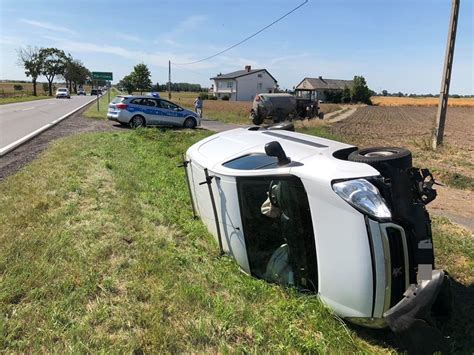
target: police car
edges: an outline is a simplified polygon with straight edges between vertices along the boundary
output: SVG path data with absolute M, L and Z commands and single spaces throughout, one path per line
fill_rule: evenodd
M 171 126 L 189 128 L 194 128 L 200 125 L 201 121 L 200 117 L 195 113 L 189 110 L 183 108 L 167 100 L 162 99 L 157 95 L 145 95 L 141 96 L 127 95 L 118 95 L 109 105 L 107 119 L 118 122 L 123 125 L 128 125 L 133 128 L 149 126 Z

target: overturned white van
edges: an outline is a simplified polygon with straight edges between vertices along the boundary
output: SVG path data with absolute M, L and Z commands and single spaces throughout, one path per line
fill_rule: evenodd
M 199 216 L 217 240 L 222 252 L 231 255 L 246 273 L 265 280 L 297 288 L 303 292 L 314 292 L 340 316 L 354 323 L 371 327 L 389 326 L 397 333 L 402 335 L 406 346 L 412 349 L 420 344 L 418 340 L 430 334 L 430 346 L 440 350 L 441 342 L 434 341 L 432 334 L 442 335 L 432 325 L 431 311 L 435 305 L 440 311 L 448 312 L 449 281 L 443 271 L 435 269 L 430 220 L 425 205 L 436 197 L 431 174 L 425 169 L 412 168 L 410 151 L 399 148 L 376 148 L 362 149 L 335 141 L 288 131 L 251 127 L 237 129 L 213 135 L 191 146 L 187 152 L 184 163 L 195 214 Z

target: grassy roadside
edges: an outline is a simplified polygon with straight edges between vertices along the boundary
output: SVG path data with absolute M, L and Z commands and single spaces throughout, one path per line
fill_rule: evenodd
M 12 103 L 16 103 L 32 101 L 40 100 L 45 99 L 50 99 L 55 97 L 47 96 L 34 96 L 30 95 L 32 96 L 23 96 L 4 98 L 0 98 L 0 105 L 8 104 Z
M 38 159 L 18 173 L 0 183 L 0 204 L 7 207 L 0 211 L 0 350 L 8 352 L 104 352 L 112 350 L 118 352 L 301 352 L 372 353 L 389 352 L 394 349 L 373 344 L 382 342 L 369 337 L 364 340 L 338 320 L 314 297 L 299 294 L 249 277 L 241 273 L 233 261 L 226 257 L 218 258 L 217 246 L 200 222 L 192 219 L 183 170 L 175 168 L 187 146 L 209 134 L 201 131 L 161 131 L 147 129 L 117 133 L 100 133 L 76 135 L 56 142 Z M 473 236 L 443 219 L 435 218 L 433 228 L 439 266 L 449 271 L 461 296 L 473 283 L 474 251 Z M 455 319 L 443 325 L 445 333 L 450 335 L 456 351 L 467 352 L 473 325 L 469 321 L 474 301 L 460 297 Z
M 83 116 L 90 118 L 97 119 L 106 119 L 108 109 L 109 101 L 108 95 L 106 92 L 99 100 L 99 112 L 97 109 L 97 104 L 95 101 L 83 114 Z M 110 97 L 110 102 L 119 92 L 115 88 L 111 88 Z
M 355 352 L 383 352 L 389 349 L 373 345 L 360 338 L 337 319 L 314 297 L 302 295 L 249 277 L 241 273 L 234 262 L 226 257 L 219 258 L 217 246 L 200 222 L 192 219 L 183 170 L 175 167 L 186 148 L 209 133 L 192 131 L 161 131 L 149 129 L 119 133 L 100 133 L 76 135 L 56 142 L 38 159 L 18 173 L 0 183 L 0 204 L 7 207 L 0 210 L 0 347 L 5 352 L 101 352 L 113 350 L 117 352 Z

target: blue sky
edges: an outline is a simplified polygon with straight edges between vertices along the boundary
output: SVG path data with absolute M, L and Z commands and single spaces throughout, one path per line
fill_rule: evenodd
M 248 42 L 220 56 L 198 64 L 185 66 L 173 65 L 172 81 L 198 83 L 210 87 L 209 78 L 220 72 L 224 73 L 241 69 L 248 64 L 255 68 L 266 68 L 278 81 L 282 88 L 292 88 L 304 78 L 320 76 L 337 79 L 350 79 L 355 75 L 363 75 L 372 89 L 379 92 L 384 89 L 394 92 L 421 93 L 439 93 L 446 43 L 451 0 L 310 0 L 302 8 Z M 153 82 L 166 83 L 168 74 L 168 60 L 179 63 L 200 59 L 230 46 L 269 23 L 304 0 L 183 1 L 119 0 L 109 1 L 91 0 L 61 1 L 29 0 L 0 0 L 0 79 L 25 79 L 23 69 L 16 64 L 16 48 L 28 45 L 42 47 L 53 46 L 63 49 L 82 61 L 91 71 L 113 71 L 115 82 L 131 71 L 134 65 L 142 62 L 148 65 L 152 73 Z M 461 0 L 461 5 L 450 93 L 474 94 L 473 0 Z

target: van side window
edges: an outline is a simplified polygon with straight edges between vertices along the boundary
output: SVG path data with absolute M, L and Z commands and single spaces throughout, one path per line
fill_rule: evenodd
M 237 185 L 240 208 L 251 275 L 273 282 L 289 286 L 295 286 L 302 290 L 317 291 L 317 265 L 315 245 L 311 213 L 306 192 L 300 179 L 294 176 L 262 176 L 257 177 L 237 177 Z

